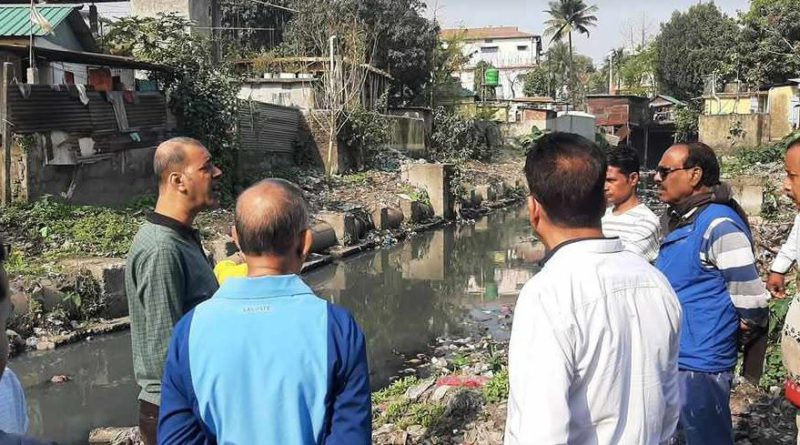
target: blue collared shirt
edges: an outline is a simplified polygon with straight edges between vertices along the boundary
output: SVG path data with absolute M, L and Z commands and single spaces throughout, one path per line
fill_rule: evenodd
M 320 298 L 296 275 L 229 279 L 210 300 L 201 304 L 181 320 L 175 328 L 165 365 L 158 433 L 158 444 L 246 443 L 251 444 L 369 444 L 371 440 L 371 412 L 369 378 L 364 335 L 349 312 Z

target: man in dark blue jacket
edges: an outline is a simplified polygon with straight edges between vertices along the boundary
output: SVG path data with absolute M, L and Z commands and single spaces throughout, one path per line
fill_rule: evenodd
M 369 380 L 364 335 L 348 311 L 317 297 L 298 275 L 312 243 L 308 212 L 301 191 L 294 184 L 281 180 L 266 180 L 245 191 L 237 200 L 234 236 L 248 266 L 248 277 L 228 279 L 211 299 L 199 305 L 179 322 L 174 330 L 165 365 L 162 387 L 158 442 L 164 444 L 234 443 L 239 444 L 319 444 L 366 445 L 371 442 L 371 413 Z
M 679 364 L 682 407 L 679 425 L 688 444 L 734 444 L 729 403 L 732 378 L 737 359 L 737 342 L 741 333 L 750 333 L 764 329 L 768 320 L 768 294 L 756 268 L 751 234 L 746 216 L 740 206 L 732 199 L 730 187 L 720 182 L 718 161 L 712 149 L 703 143 L 676 144 L 664 154 L 657 169 L 656 180 L 660 188 L 660 199 L 671 206 L 663 221 L 665 236 L 655 265 L 664 273 L 677 294 L 683 309 Z

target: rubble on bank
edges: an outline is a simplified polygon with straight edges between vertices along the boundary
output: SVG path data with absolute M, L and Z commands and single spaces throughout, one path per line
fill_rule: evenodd
M 511 307 L 504 307 L 500 310 L 483 310 L 481 320 L 472 315 L 466 326 L 476 335 L 463 338 L 439 338 L 429 354 L 420 354 L 406 360 L 405 376 L 398 379 L 388 388 L 373 394 L 373 443 L 380 445 L 476 444 L 497 445 L 502 444 L 507 409 L 508 385 L 507 363 L 508 345 L 507 339 L 513 317 Z M 742 379 L 737 379 L 730 398 L 736 444 L 788 445 L 796 443 L 796 430 L 794 417 L 797 410 L 783 397 L 781 388 L 771 392 L 753 385 Z M 495 333 L 487 332 L 490 325 Z

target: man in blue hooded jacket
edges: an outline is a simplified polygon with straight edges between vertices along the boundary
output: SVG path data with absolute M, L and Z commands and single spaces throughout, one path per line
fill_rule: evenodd
M 768 321 L 768 294 L 756 268 L 752 239 L 747 218 L 738 203 L 732 199 L 730 187 L 719 180 L 719 164 L 713 149 L 702 143 L 676 144 L 664 154 L 658 166 L 655 180 L 660 188 L 660 199 L 671 206 L 663 221 L 665 235 L 656 265 L 666 276 L 678 296 L 683 312 L 679 360 L 679 377 L 682 406 L 679 426 L 688 444 L 734 444 L 729 402 L 733 371 L 736 365 L 739 339 L 764 330 Z

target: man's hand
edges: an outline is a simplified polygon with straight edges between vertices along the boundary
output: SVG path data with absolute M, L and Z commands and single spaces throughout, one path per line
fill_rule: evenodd
M 785 275 L 780 273 L 775 272 L 771 272 L 768 277 L 766 287 L 773 297 L 780 299 L 786 298 L 785 289 Z

